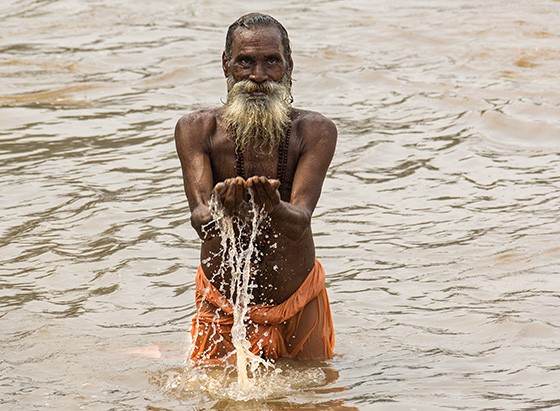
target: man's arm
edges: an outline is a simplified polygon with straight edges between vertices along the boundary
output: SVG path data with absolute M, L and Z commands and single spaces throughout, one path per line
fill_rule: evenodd
M 176 148 L 181 164 L 185 192 L 191 213 L 191 224 L 202 240 L 206 237 L 203 227 L 210 222 L 212 218 L 208 204 L 213 187 L 213 177 L 209 155 L 209 141 L 216 128 L 216 123 L 214 113 L 207 111 L 199 111 L 184 116 L 178 121 L 175 130 L 175 138 Z
M 275 180 L 268 180 L 263 177 L 252 177 L 248 179 L 246 185 L 254 189 L 256 202 L 264 207 L 271 217 L 273 227 L 282 234 L 293 240 L 299 239 L 310 228 L 312 215 L 320 196 L 324 179 L 336 148 L 337 130 L 333 122 L 317 113 L 306 113 L 301 122 L 299 131 L 302 135 L 302 147 L 293 182 L 290 202 L 281 201 Z

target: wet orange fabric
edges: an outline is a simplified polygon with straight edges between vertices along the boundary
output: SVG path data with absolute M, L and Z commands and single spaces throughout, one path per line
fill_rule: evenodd
M 328 296 L 325 287 L 325 272 L 320 262 L 316 259 L 314 267 L 297 291 L 283 303 L 271 306 L 263 305 L 256 305 L 249 308 L 246 334 L 253 354 L 269 359 L 285 358 L 300 359 L 324 359 L 333 357 L 334 339 L 334 329 Z M 196 297 L 197 313 L 192 321 L 191 332 L 193 347 L 190 359 L 197 363 L 230 362 L 235 360 L 231 334 L 233 322 L 233 307 L 215 286 L 209 282 L 200 266 L 196 276 Z

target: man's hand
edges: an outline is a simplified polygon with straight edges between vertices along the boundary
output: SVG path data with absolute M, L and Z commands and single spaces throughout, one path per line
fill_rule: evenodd
M 216 184 L 214 191 L 217 199 L 223 206 L 227 215 L 235 215 L 242 211 L 242 204 L 248 200 L 247 192 L 245 189 L 245 180 L 241 177 L 235 177 Z
M 280 204 L 280 196 L 278 189 L 280 185 L 280 181 L 275 179 L 268 179 L 263 176 L 253 176 L 246 180 L 245 185 L 248 189 L 252 189 L 253 193 L 253 199 L 258 209 L 263 210 L 269 214 Z
M 217 199 L 223 206 L 227 215 L 238 215 L 247 209 L 249 198 L 249 190 L 252 190 L 253 195 L 253 199 L 258 209 L 270 213 L 277 207 L 280 202 L 280 196 L 278 189 L 280 185 L 280 181 L 275 179 L 269 179 L 263 176 L 253 176 L 246 180 L 241 177 L 231 178 L 216 184 L 214 191 Z

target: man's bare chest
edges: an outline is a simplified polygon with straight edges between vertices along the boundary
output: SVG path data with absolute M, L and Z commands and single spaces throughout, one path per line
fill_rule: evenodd
M 249 148 L 242 151 L 243 152 L 236 151 L 234 143 L 222 137 L 215 140 L 210 151 L 210 159 L 215 183 L 222 181 L 228 178 L 239 176 L 246 178 L 254 176 L 263 176 L 274 179 L 280 178 L 279 173 L 279 169 L 282 173 L 281 154 L 278 149 L 261 149 Z M 284 162 L 287 163 L 289 154 L 286 151 L 286 158 Z

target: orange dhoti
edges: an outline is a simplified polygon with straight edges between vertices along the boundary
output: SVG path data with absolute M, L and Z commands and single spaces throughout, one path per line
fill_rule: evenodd
M 248 317 L 245 322 L 247 329 L 246 335 L 252 353 L 267 359 L 288 358 L 301 360 L 333 358 L 334 330 L 329 302 L 325 284 L 325 272 L 320 262 L 316 259 L 314 267 L 297 291 L 285 301 L 280 304 L 271 306 L 263 305 L 249 306 Z M 197 313 L 192 321 L 191 334 L 193 344 L 191 358 L 195 363 L 214 363 L 231 362 L 235 360 L 231 331 L 233 323 L 233 306 L 207 279 L 200 266 L 196 276 L 196 297 Z

